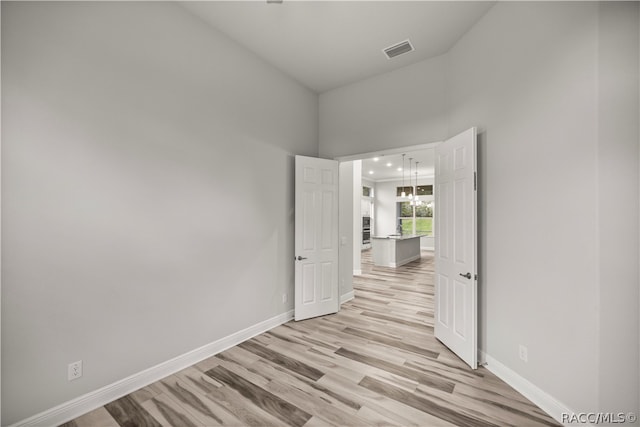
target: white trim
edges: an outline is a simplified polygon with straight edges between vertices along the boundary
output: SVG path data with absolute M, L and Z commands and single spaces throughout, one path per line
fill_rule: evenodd
M 240 343 L 289 321 L 293 319 L 294 311 L 290 311 L 283 313 L 196 349 L 106 386 L 11 425 L 10 427 L 19 427 L 51 425 L 60 425 L 113 401 L 208 358 Z
M 354 269 L 353 271 L 353 275 L 356 276 L 358 276 L 362 275 L 362 270 L 360 269 Z
M 487 356 L 485 352 L 479 349 L 478 350 L 478 366 L 485 366 L 487 363 L 486 358 Z
M 340 296 L 340 304 L 342 304 L 351 300 L 354 299 L 355 295 L 354 291 L 353 290 L 351 291 L 346 293 Z
M 562 424 L 562 414 L 575 414 L 579 412 L 570 409 L 564 404 L 512 370 L 481 350 L 479 350 L 479 360 L 486 363 L 485 367 L 494 374 L 539 407 L 558 422 Z
M 398 182 L 402 182 L 402 179 L 396 178 L 383 178 L 374 181 L 372 182 L 377 183 Z M 425 179 L 434 179 L 436 175 L 432 174 L 427 174 L 429 175 L 418 175 L 418 180 Z M 433 184 L 420 184 L 419 182 L 418 186 L 431 185 Z M 407 187 L 411 185 L 406 185 Z
M 366 159 L 372 157 L 396 154 L 400 154 L 409 151 L 416 151 L 426 149 L 433 148 L 443 141 L 436 141 L 432 142 L 397 148 L 383 150 L 371 152 L 361 153 L 352 155 L 340 156 L 335 157 L 334 159 L 340 162 L 358 160 Z

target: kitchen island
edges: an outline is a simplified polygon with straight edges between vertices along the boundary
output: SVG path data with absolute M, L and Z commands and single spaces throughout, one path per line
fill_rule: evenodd
M 374 236 L 371 238 L 372 248 L 372 256 L 374 265 L 378 266 L 395 268 L 420 258 L 420 237 L 423 235 L 415 235 L 400 235 Z

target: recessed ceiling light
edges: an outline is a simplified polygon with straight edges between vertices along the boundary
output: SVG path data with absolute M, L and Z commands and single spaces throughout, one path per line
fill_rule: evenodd
M 387 167 L 391 167 L 392 166 L 392 162 L 391 164 L 390 162 L 386 164 Z
M 374 172 L 375 171 L 371 170 L 370 169 L 369 174 L 374 174 Z
M 378 157 L 374 157 L 373 160 L 375 162 L 379 161 L 379 158 Z
M 402 167 L 398 167 L 397 170 L 398 171 L 402 171 Z

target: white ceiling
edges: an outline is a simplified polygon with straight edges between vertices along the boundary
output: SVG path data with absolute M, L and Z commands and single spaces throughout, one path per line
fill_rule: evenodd
M 495 2 L 473 1 L 302 1 L 285 0 L 282 4 L 268 4 L 264 1 L 208 1 L 180 2 L 186 9 L 304 85 L 319 93 L 443 54 L 488 11 Z M 415 50 L 390 60 L 383 54 L 382 49 L 410 38 Z
M 393 154 L 391 155 L 383 155 L 362 160 L 362 177 L 374 181 L 401 180 L 403 175 L 402 168 L 402 154 Z M 404 163 L 404 179 L 409 186 L 409 176 L 410 170 L 409 163 L 411 163 L 411 179 L 415 181 L 415 162 L 418 161 L 418 175 L 420 178 L 425 177 L 432 177 L 434 174 L 434 149 L 426 149 L 422 150 L 406 152 Z

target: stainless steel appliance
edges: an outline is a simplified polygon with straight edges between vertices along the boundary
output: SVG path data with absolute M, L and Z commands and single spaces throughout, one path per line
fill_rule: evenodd
M 365 215 L 362 219 L 362 241 L 363 245 L 366 244 L 370 244 L 371 240 L 370 241 L 371 237 L 370 232 L 371 232 L 370 221 L 370 217 Z

